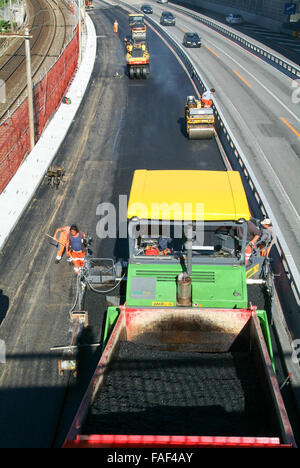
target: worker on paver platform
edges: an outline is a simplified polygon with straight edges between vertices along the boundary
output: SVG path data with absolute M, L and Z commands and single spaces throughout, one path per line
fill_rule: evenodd
M 215 90 L 216 89 L 212 88 L 203 93 L 201 99 L 203 104 L 205 108 L 207 107 L 211 107 L 212 105 L 212 96 L 215 92 Z
M 247 245 L 245 249 L 245 264 L 247 265 L 252 254 L 253 248 L 257 243 L 261 236 L 261 232 L 259 228 L 251 221 L 247 221 Z M 238 237 L 242 239 L 243 233 L 243 232 L 242 228 L 238 228 L 237 233 Z
M 78 274 L 80 268 L 82 268 L 84 264 L 84 260 L 87 250 L 85 241 L 87 238 L 86 234 L 78 229 L 77 225 L 71 225 L 69 233 L 67 243 L 67 249 L 68 255 L 73 263 L 75 273 Z
M 55 261 L 56 264 L 59 263 L 63 255 L 64 251 L 66 251 L 67 258 L 68 257 L 69 257 L 67 248 L 69 235 L 70 231 L 70 226 L 65 226 L 57 229 L 54 235 L 54 238 L 59 242 L 58 244 L 58 248 L 57 255 Z M 73 261 L 69 259 L 68 261 Z
M 276 241 L 276 237 L 272 224 L 271 220 L 268 218 L 264 218 L 260 223 L 264 230 L 263 234 L 261 238 L 262 244 L 268 245 L 267 249 L 263 249 L 263 245 L 262 248 L 261 254 L 265 254 L 268 258 L 271 249 L 274 244 Z

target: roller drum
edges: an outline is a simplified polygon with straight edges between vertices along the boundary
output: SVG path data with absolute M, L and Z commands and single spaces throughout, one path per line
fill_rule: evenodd
M 188 133 L 189 139 L 193 139 L 191 140 L 198 139 L 210 139 L 214 137 L 214 129 L 213 127 L 209 128 L 210 127 L 206 127 L 204 128 L 190 128 Z

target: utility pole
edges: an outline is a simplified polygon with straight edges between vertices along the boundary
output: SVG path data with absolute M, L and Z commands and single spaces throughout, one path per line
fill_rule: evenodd
M 35 144 L 34 118 L 33 100 L 32 77 L 31 64 L 30 43 L 29 32 L 27 27 L 25 30 L 25 40 L 26 62 L 27 81 L 28 99 L 28 108 L 29 118 L 30 138 L 30 142 L 31 150 L 34 148 Z
M 86 16 L 85 0 L 78 0 L 78 12 L 79 10 L 78 17 L 78 29 L 79 43 L 78 50 L 79 48 L 78 55 L 78 63 L 80 66 L 82 59 L 82 36 L 83 30 L 82 25 L 85 25 L 86 20 Z
M 9 8 L 10 20 L 11 32 L 14 32 L 13 14 L 12 7 L 12 0 L 9 0 Z
M 23 38 L 25 41 L 26 65 L 27 83 L 28 105 L 29 124 L 30 134 L 30 144 L 31 150 L 34 148 L 35 144 L 34 116 L 33 105 L 33 96 L 31 66 L 30 43 L 30 39 L 33 37 L 29 33 L 28 27 L 25 30 L 25 35 L 16 33 L 1 33 L 0 38 Z

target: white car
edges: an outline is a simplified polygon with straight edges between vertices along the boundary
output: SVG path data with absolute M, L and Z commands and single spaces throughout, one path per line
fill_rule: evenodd
M 237 14 L 230 14 L 225 18 L 227 23 L 234 24 L 242 24 L 244 21 L 241 15 Z

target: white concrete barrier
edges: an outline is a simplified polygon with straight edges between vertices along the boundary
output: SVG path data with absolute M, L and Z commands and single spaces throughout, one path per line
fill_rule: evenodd
M 82 61 L 68 90 L 67 95 L 71 100 L 71 104 L 61 104 L 52 120 L 50 122 L 41 136 L 35 147 L 23 162 L 16 173 L 0 195 L 0 252 L 4 247 L 6 242 L 31 200 L 36 190 L 42 181 L 48 169 L 56 155 L 59 148 L 63 142 L 78 110 L 88 85 L 95 64 L 97 42 L 95 29 L 92 21 L 88 15 L 86 15 L 86 25 L 87 35 L 84 54 L 83 52 Z

